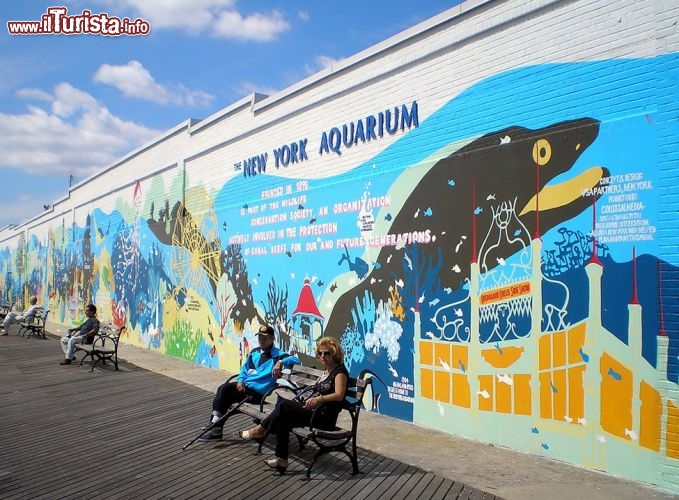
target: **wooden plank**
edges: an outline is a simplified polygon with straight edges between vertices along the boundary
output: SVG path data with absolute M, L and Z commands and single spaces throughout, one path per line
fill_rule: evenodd
M 446 493 L 447 497 L 445 498 L 450 498 L 454 499 L 458 498 L 459 493 L 463 490 L 465 486 L 463 483 L 455 482 L 454 482 L 450 487 Z
M 122 451 L 124 451 L 124 447 L 130 445 L 132 448 L 138 440 L 138 436 L 131 435 L 125 443 L 116 443 L 117 446 L 108 450 L 104 448 L 98 453 L 87 453 L 87 451 L 80 456 L 86 456 L 94 463 L 106 462 L 107 458 L 109 461 L 112 453 L 120 457 Z M 144 462 L 148 464 L 150 460 L 148 454 L 144 457 L 144 447 L 137 447 L 135 455 L 133 464 L 142 457 Z M 167 449 L 160 449 L 154 453 L 158 453 L 158 461 L 161 463 L 167 463 L 168 457 Z M 147 449 L 153 451 L 157 445 L 159 449 L 164 443 L 158 440 L 152 446 L 148 446 Z M 48 483 L 46 479 L 39 476 L 44 473 L 39 470 L 37 479 L 42 481 L 43 484 Z M 80 464 L 75 464 L 75 470 L 83 469 L 82 458 Z M 174 439 L 166 439 L 165 442 L 170 444 L 175 442 Z M 117 469 L 117 478 L 121 479 L 120 475 L 121 471 Z M 66 458 L 70 452 L 73 456 L 73 451 L 71 448 L 67 453 Z
M 404 491 L 405 485 L 412 481 L 417 481 L 424 472 L 413 466 L 408 465 L 405 469 L 384 492 L 384 498 L 395 498 Z M 408 492 L 415 484 L 410 483 L 407 490 Z
M 439 488 L 444 481 L 444 478 L 439 476 L 434 476 L 426 485 L 420 494 L 421 498 L 427 498 L 432 500 L 441 498 L 441 499 L 445 498 L 445 495 L 441 496 L 437 495 L 436 493 Z M 446 491 L 449 488 L 445 488 Z
M 360 483 L 365 487 L 370 479 L 370 471 L 382 461 L 378 459 L 376 462 L 370 461 L 364 466 L 364 473 L 357 476 L 351 476 L 352 468 L 346 456 L 339 454 L 330 454 L 322 457 L 314 467 L 311 478 L 315 485 L 303 494 L 298 500 L 311 500 L 319 496 L 325 497 L 331 492 L 339 491 L 348 485 L 350 486 Z M 326 488 L 327 482 L 330 480 L 334 481 L 332 488 Z M 342 465 L 342 469 L 338 469 L 338 461 Z
M 400 464 L 401 463 L 390 458 L 385 458 L 380 467 L 375 470 L 375 475 L 367 482 L 360 481 L 358 485 L 360 489 L 353 488 L 349 493 L 352 498 L 361 499 L 373 497 L 373 492 L 378 491 L 385 484 L 389 484 L 394 478 L 395 471 L 399 469 Z
M 165 498 L 169 491 L 174 498 L 187 498 L 195 496 L 203 489 L 210 487 L 211 483 L 221 483 L 220 475 L 224 474 L 224 466 L 228 465 L 227 473 L 233 479 L 227 490 L 229 494 L 233 494 L 239 483 L 237 479 L 247 472 L 255 472 L 256 458 L 241 447 L 239 451 L 234 451 L 228 464 L 220 463 L 213 462 L 207 467 L 197 468 L 194 463 L 186 463 L 181 467 L 173 467 L 172 471 L 165 474 L 155 476 L 152 481 L 162 487 L 162 491 L 154 495 L 144 495 L 145 498 L 154 499 Z M 195 463 L 205 463 L 205 457 L 194 456 Z M 225 488 L 222 482 L 219 488 Z M 262 482 L 261 477 L 257 482 Z
M 422 494 L 424 490 L 432 480 L 436 479 L 436 475 L 430 472 L 426 472 L 422 478 L 417 483 L 405 498 L 414 498 L 412 499 L 422 498 Z
M 111 449 L 106 447 L 97 446 L 96 450 L 88 453 L 89 459 L 96 463 L 101 459 L 105 459 L 108 454 L 110 454 Z M 115 444 L 119 446 L 123 443 L 126 447 L 128 443 L 133 444 L 140 439 L 132 433 L 120 432 L 117 434 L 121 437 L 116 437 Z M 33 472 L 37 475 L 43 474 L 43 471 L 33 467 Z M 69 447 L 66 451 L 66 456 L 73 454 L 73 448 Z M 28 459 L 33 461 L 35 455 L 28 454 Z M 48 453 L 52 453 L 52 450 L 47 450 Z M 97 441 L 101 441 L 98 438 Z
M 371 484 L 369 488 L 366 488 L 374 498 L 391 498 L 389 490 L 393 485 L 399 481 L 405 481 L 408 476 L 408 470 L 412 468 L 408 465 L 389 458 L 385 458 L 386 465 L 383 469 L 377 472 L 378 477 L 385 476 L 382 481 Z M 363 488 L 367 486 L 361 481 L 353 486 L 346 497 L 351 498 L 351 493 L 356 494 L 355 487 Z M 333 498 L 342 498 L 342 496 L 333 496 Z M 370 475 L 369 471 L 366 475 Z
M 194 448 L 190 448 L 184 451 L 180 450 L 184 444 L 188 442 L 188 438 L 178 442 L 176 438 L 172 436 L 172 430 L 168 428 L 168 436 L 163 441 L 154 441 L 136 449 L 147 452 L 147 457 L 141 469 L 129 465 L 118 472 L 117 476 L 125 485 L 124 492 L 141 484 L 143 490 L 148 488 L 147 482 L 149 478 L 155 479 L 158 475 L 169 474 L 170 478 L 178 478 L 181 472 L 188 468 L 192 473 L 195 468 L 204 466 L 205 453 L 213 446 L 205 443 L 196 443 Z M 171 458 L 171 467 L 167 464 Z M 126 464 L 134 464 L 130 460 Z M 192 431 L 193 436 L 198 433 Z
M 421 481 L 425 476 L 427 472 L 417 469 L 412 473 L 408 479 L 399 490 L 393 497 L 396 500 L 402 500 L 410 498 L 414 498 L 409 494 Z
M 456 498 L 458 500 L 468 500 L 471 489 L 465 485 L 464 485 L 462 489 L 458 494 Z

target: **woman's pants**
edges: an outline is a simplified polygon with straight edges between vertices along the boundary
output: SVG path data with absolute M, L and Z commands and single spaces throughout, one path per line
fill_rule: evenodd
M 289 436 L 293 427 L 305 427 L 310 424 L 313 411 L 303 407 L 303 404 L 293 400 L 288 400 L 282 399 L 270 415 L 263 421 L 261 425 L 266 428 L 269 433 L 276 433 L 277 440 L 276 445 L 275 456 L 282 459 L 287 460 L 288 456 Z M 323 428 L 321 424 L 315 420 L 313 426 Z

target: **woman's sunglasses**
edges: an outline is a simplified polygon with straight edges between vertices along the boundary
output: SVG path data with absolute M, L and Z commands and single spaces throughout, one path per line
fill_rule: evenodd
M 320 356 L 331 356 L 332 354 L 332 352 L 330 351 L 317 351 L 317 355 Z

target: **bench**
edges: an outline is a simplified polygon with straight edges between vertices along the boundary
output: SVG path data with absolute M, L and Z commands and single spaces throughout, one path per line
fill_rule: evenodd
M 49 309 L 36 308 L 35 313 L 32 317 L 22 320 L 19 324 L 19 330 L 17 334 L 18 336 L 20 334 L 29 338 L 32 336 L 41 337 L 46 340 L 45 327 L 48 315 L 50 311 Z
M 313 415 L 309 426 L 293 428 L 292 433 L 297 437 L 300 449 L 304 449 L 306 444 L 310 442 L 314 443 L 318 449 L 306 470 L 306 477 L 309 478 L 314 464 L 319 457 L 329 452 L 341 452 L 348 456 L 352 465 L 354 475 L 359 473 L 356 441 L 357 437 L 358 423 L 363 397 L 372 380 L 368 379 L 349 377 L 342 411 L 339 416 L 335 428 L 331 430 L 322 430 L 313 428 L 314 419 Z M 301 392 L 304 388 L 314 384 L 322 374 L 322 370 L 296 364 L 292 369 L 284 370 L 284 374 L 273 388 L 266 393 L 259 404 L 243 403 L 236 412 L 252 417 L 256 423 L 260 423 L 271 413 L 279 397 L 289 399 Z M 261 453 L 263 441 L 258 446 L 258 453 Z M 234 380 L 235 376 L 228 380 Z
M 14 304 L 12 303 L 2 301 L 1 303 L 0 301 L 0 320 L 4 320 L 6 316 L 10 313 L 12 309 Z
M 79 366 L 82 366 L 83 362 L 89 357 L 91 361 L 91 367 L 90 371 L 93 371 L 96 364 L 100 361 L 105 365 L 107 360 L 113 363 L 116 371 L 119 371 L 118 362 L 118 349 L 120 337 L 125 329 L 125 327 L 118 327 L 109 324 L 100 326 L 99 332 L 95 334 L 93 342 L 89 344 L 82 343 L 76 344 L 76 348 L 75 352 L 81 351 L 85 353 L 80 362 Z

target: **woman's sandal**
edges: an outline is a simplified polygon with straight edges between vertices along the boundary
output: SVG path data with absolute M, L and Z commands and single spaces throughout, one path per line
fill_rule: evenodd
M 260 442 L 264 441 L 265 437 L 263 436 L 259 437 L 255 437 L 250 431 L 251 430 L 246 430 L 244 431 L 239 431 L 238 434 L 241 439 L 246 440 L 254 440 L 258 442 Z
M 263 462 L 268 466 L 277 470 L 281 476 L 285 474 L 288 466 L 287 462 L 283 460 L 278 458 L 268 459 Z

